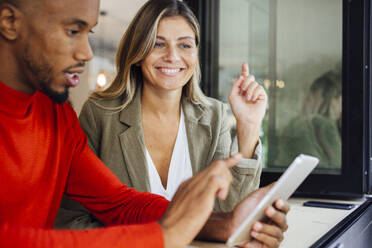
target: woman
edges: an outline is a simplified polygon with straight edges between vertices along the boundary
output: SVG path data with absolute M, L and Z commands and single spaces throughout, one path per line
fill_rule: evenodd
M 342 112 L 341 77 L 339 72 L 332 71 L 328 71 L 315 80 L 312 84 L 303 105 L 303 110 L 300 115 L 293 118 L 283 130 L 280 140 L 280 150 L 278 157 L 277 164 L 284 165 L 288 165 L 298 154 L 303 153 L 318 157 L 320 161 L 318 168 L 327 169 L 341 169 L 341 114 Z
M 217 201 L 215 210 L 229 211 L 244 197 L 259 186 L 259 180 L 261 172 L 261 147 L 259 143 L 259 130 L 265 112 L 267 97 L 263 88 L 256 83 L 254 77 L 248 73 L 248 64 L 242 65 L 242 75 L 233 84 L 229 99 L 232 110 L 237 121 L 237 141 L 233 144 L 227 119 L 227 107 L 215 99 L 205 97 L 199 87 L 200 70 L 198 61 L 199 27 L 196 19 L 191 10 L 182 1 L 168 0 L 149 0 L 139 11 L 129 26 L 121 41 L 117 56 L 117 76 L 107 90 L 93 93 L 84 106 L 80 116 L 80 122 L 88 137 L 91 148 L 118 177 L 123 182 L 141 191 L 150 191 L 171 199 L 179 184 L 204 168 L 215 159 L 228 157 L 231 153 L 240 152 L 245 158 L 232 172 L 234 178 L 228 198 L 224 201 Z M 74 224 L 67 225 L 74 228 L 91 226 L 91 216 L 87 220 L 79 212 Z M 64 215 L 72 216 L 68 211 L 74 209 L 69 203 L 63 202 Z

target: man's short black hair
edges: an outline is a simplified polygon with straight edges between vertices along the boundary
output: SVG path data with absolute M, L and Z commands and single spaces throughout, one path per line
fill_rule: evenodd
M 7 3 L 15 6 L 19 6 L 20 2 L 24 0 L 0 0 L 0 4 Z

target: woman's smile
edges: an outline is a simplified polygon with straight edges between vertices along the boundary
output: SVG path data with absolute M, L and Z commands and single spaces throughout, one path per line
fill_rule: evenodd
M 150 53 L 141 63 L 141 67 L 145 84 L 149 84 L 158 89 L 165 90 L 180 90 L 189 82 L 195 71 L 198 60 L 198 50 L 195 41 L 195 33 L 187 21 L 183 17 L 177 16 L 164 18 L 160 21 L 158 26 L 155 45 Z

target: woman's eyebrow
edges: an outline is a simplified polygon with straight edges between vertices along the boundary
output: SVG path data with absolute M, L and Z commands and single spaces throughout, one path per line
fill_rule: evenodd
M 167 40 L 162 36 L 156 36 L 156 38 L 162 40 Z
M 176 40 L 181 40 L 188 39 L 195 40 L 195 37 L 189 36 L 184 36 L 180 37 Z M 162 36 L 156 36 L 156 38 L 162 40 L 166 40 L 166 38 Z
M 195 38 L 191 36 L 182 36 L 184 37 L 179 37 L 178 40 L 190 39 L 195 41 Z

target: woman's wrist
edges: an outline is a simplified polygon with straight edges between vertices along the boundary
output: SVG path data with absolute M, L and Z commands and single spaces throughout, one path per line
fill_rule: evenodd
M 243 155 L 244 158 L 251 158 L 254 156 L 254 152 L 258 143 L 261 125 L 256 123 L 255 124 L 244 122 L 237 121 L 237 135 L 239 148 L 239 152 Z
M 258 129 L 256 128 L 260 129 L 262 122 L 262 121 L 257 120 L 251 121 L 253 120 L 248 120 L 237 118 L 236 117 L 236 121 L 237 125 L 251 129 Z

